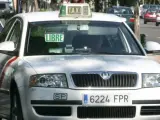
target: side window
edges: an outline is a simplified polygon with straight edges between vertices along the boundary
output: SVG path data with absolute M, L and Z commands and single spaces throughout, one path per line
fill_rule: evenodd
M 15 48 L 17 48 L 20 42 L 21 34 L 21 24 L 18 20 L 14 25 L 14 26 L 11 32 L 7 41 L 13 41 L 15 44 Z
M 6 24 L 4 28 L 0 34 L 0 43 L 5 41 L 6 38 L 14 22 L 14 20 L 12 20 L 7 23 Z

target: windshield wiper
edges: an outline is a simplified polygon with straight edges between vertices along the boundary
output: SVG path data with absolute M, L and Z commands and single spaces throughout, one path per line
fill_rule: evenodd
M 107 52 L 97 52 L 95 53 L 91 53 L 94 54 L 101 54 L 114 55 L 140 55 L 142 54 L 134 53 L 126 53 L 128 52 L 124 53 L 119 53 Z
M 77 53 L 47 53 L 44 55 L 72 55 Z
M 118 53 L 106 52 L 97 52 L 92 54 L 105 54 L 112 55 L 116 55 Z
M 133 53 L 127 53 L 129 52 L 124 53 L 120 53 L 106 52 L 97 52 L 85 51 L 81 50 L 83 51 L 75 51 L 71 53 L 53 53 L 55 52 L 49 53 L 44 53 L 42 54 L 40 53 L 36 55 L 75 55 L 77 54 L 84 55 L 94 54 L 99 55 L 97 54 L 102 55 L 141 55 L 143 54 Z
M 91 48 L 87 48 L 85 47 L 83 48 L 79 48 L 74 51 L 74 53 L 81 54 L 90 54 L 91 52 Z

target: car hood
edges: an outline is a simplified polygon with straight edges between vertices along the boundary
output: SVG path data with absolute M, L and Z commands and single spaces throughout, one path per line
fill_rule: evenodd
M 126 71 L 130 72 L 147 73 L 156 73 L 160 71 L 160 64 L 157 62 L 146 56 L 126 56 L 120 55 L 116 56 L 112 55 L 76 55 L 64 56 L 58 55 L 60 56 L 55 55 L 57 56 L 30 56 L 24 58 L 25 61 L 29 63 L 38 74 L 45 73 L 67 73 L 78 72 L 97 71 Z

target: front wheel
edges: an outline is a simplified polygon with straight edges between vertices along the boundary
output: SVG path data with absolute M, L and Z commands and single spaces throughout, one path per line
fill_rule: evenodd
M 23 117 L 21 104 L 20 99 L 20 97 L 17 89 L 15 90 L 14 90 L 11 96 L 11 109 L 10 116 L 10 120 L 24 120 Z
M 160 23 L 156 22 L 156 26 L 159 26 L 159 24 Z

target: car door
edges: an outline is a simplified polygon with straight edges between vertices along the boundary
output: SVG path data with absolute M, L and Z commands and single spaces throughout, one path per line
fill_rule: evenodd
M 10 88 L 9 81 L 7 81 L 3 79 L 3 76 L 5 73 L 6 66 L 7 68 L 11 62 L 14 62 L 15 58 L 19 57 L 18 56 L 18 54 L 17 55 L 13 54 L 9 53 L 11 52 L 5 51 L 0 51 L 0 116 L 3 115 L 8 116 L 10 111 L 10 101 L 9 90 Z M 18 19 L 12 20 L 15 22 L 10 22 L 13 24 L 9 27 L 12 29 L 9 30 L 7 35 L 2 35 L 1 40 L 0 42 L 9 41 L 13 41 L 15 44 L 15 53 L 18 53 L 20 46 L 21 35 L 22 31 L 22 21 L 17 18 Z M 8 28 L 3 28 L 6 29 Z

